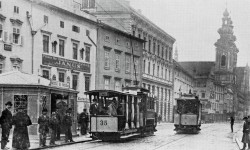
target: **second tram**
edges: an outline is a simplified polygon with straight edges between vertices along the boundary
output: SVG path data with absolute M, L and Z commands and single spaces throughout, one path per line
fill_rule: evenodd
M 197 96 L 190 94 L 186 95 L 185 95 L 180 98 L 176 99 L 177 104 L 177 108 L 175 113 L 174 116 L 174 124 L 175 128 L 174 130 L 178 132 L 179 131 L 184 131 L 188 132 L 197 133 L 202 129 L 200 129 L 201 123 L 201 118 L 202 106 Z

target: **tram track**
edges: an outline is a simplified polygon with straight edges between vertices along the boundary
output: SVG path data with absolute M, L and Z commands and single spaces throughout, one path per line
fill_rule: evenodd
M 185 134 L 185 135 L 179 138 L 171 140 L 171 141 L 165 143 L 160 145 L 153 149 L 151 150 L 156 150 L 163 147 L 171 144 L 177 142 L 190 136 L 190 134 Z M 202 129 L 201 131 L 204 131 L 204 129 L 208 129 L 210 127 L 214 125 L 211 125 L 203 128 Z M 179 134 L 175 134 L 170 137 L 173 137 L 177 135 L 181 135 Z
M 94 144 L 99 144 L 97 145 L 89 145 L 83 148 L 86 149 L 95 149 L 99 147 L 103 147 L 103 146 L 112 144 L 116 143 L 120 143 L 127 142 L 140 139 L 142 137 L 138 136 L 136 136 L 128 139 L 124 139 L 120 141 L 114 142 L 104 142 L 100 140 L 95 140 L 81 141 L 74 143 L 73 143 L 69 145 L 61 145 L 60 148 L 61 146 L 65 146 L 60 149 L 63 150 L 65 147 L 67 150 L 67 147 L 75 144 L 74 150 L 75 149 L 82 149 L 83 145 L 79 145 L 84 143 L 89 144 L 93 143 Z M 177 133 L 172 135 L 168 137 L 170 138 L 174 138 L 169 141 L 162 144 L 152 149 L 152 150 L 156 150 L 162 148 L 162 147 L 170 145 L 181 140 L 189 137 L 190 135 L 191 134 L 187 134 Z M 209 128 L 214 125 L 210 125 L 203 128 L 202 128 L 201 132 L 208 129 Z M 55 149 L 60 147 L 51 147 L 49 148 L 46 149 Z M 152 136 L 156 136 L 155 135 L 152 135 L 144 137 L 145 138 Z M 181 135 L 180 137 L 176 138 L 174 137 Z

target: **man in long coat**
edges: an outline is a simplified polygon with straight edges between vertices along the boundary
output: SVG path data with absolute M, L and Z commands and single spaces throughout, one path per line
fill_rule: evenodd
M 84 110 L 83 108 L 83 112 L 79 115 L 79 123 L 81 126 L 81 134 L 84 135 L 87 133 L 88 122 L 89 118 L 87 113 L 85 108 Z
M 18 112 L 13 116 L 13 123 L 14 127 L 13 138 L 12 147 L 18 149 L 25 150 L 23 149 L 28 149 L 30 147 L 30 143 L 29 139 L 28 130 L 27 126 L 31 125 L 32 123 L 29 116 L 26 114 L 22 108 L 20 108 L 16 111 Z
M 9 101 L 5 104 L 6 108 L 6 109 L 2 111 L 2 115 L 0 119 L 0 123 L 2 128 L 2 134 L 1 145 L 1 149 L 7 149 L 6 144 L 7 146 L 7 142 L 9 142 L 8 137 L 9 139 L 10 130 L 12 127 L 12 115 L 11 111 L 12 103 Z
M 249 129 L 248 120 L 247 122 L 248 118 L 246 117 L 243 118 L 244 122 L 243 127 L 243 132 L 242 141 L 241 141 L 243 144 L 243 149 L 241 150 L 245 150 L 247 142 L 248 143 L 250 143 L 249 134 Z
M 40 137 L 40 141 L 39 143 L 40 147 L 45 147 L 46 145 L 46 137 L 49 132 L 49 117 L 47 115 L 47 110 L 46 108 L 42 110 L 42 114 L 38 119 L 39 129 Z

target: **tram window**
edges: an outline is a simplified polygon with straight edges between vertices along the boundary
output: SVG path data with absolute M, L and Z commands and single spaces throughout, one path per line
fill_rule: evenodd
M 198 104 L 196 101 L 178 101 L 177 104 L 177 112 L 180 113 L 185 114 L 190 113 L 197 114 L 198 112 L 198 108 L 197 110 Z

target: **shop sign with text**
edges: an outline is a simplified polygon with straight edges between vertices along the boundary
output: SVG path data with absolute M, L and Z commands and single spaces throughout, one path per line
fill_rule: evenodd
M 42 63 L 43 65 L 47 65 L 57 67 L 64 68 L 72 70 L 76 70 L 78 71 L 90 73 L 90 64 L 79 62 L 75 61 L 62 58 L 46 55 L 43 54 L 42 57 Z

